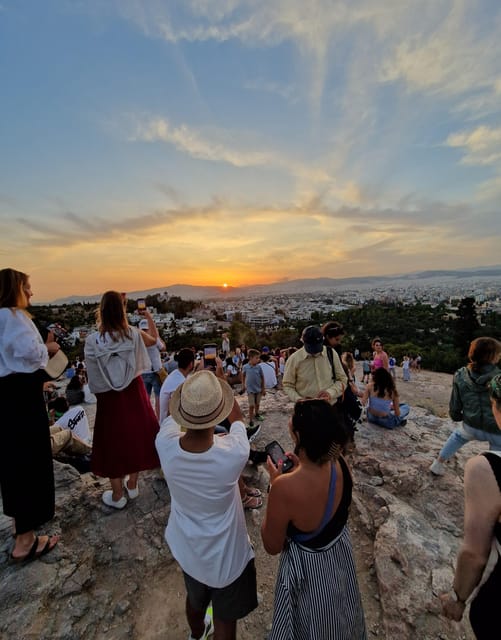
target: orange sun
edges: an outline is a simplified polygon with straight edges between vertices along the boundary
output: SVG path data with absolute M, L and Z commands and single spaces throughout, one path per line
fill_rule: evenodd
M 227 282 L 226 284 L 225 282 L 222 286 L 224 287 L 222 288 L 227 288 L 228 286 Z

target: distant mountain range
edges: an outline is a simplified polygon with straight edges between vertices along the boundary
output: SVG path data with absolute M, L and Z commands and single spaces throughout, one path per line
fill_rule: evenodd
M 457 270 L 430 270 L 412 273 L 397 275 L 342 278 L 331 278 L 327 277 L 304 279 L 286 280 L 268 284 L 239 287 L 194 286 L 183 284 L 175 284 L 138 291 L 126 292 L 129 298 L 134 299 L 162 293 L 170 297 L 176 296 L 186 300 L 221 299 L 254 296 L 309 293 L 325 293 L 352 288 L 362 289 L 366 287 L 373 287 L 416 283 L 424 284 L 423 281 L 442 280 L 458 280 L 466 278 L 494 278 L 501 277 L 501 265 Z M 60 305 L 81 302 L 96 302 L 100 300 L 102 293 L 90 295 L 74 295 L 54 300 L 52 304 Z

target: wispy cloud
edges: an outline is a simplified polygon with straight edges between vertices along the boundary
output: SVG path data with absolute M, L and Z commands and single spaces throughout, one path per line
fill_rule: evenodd
M 334 178 L 324 169 L 306 164 L 274 149 L 256 148 L 251 141 L 257 136 L 251 132 L 219 129 L 212 127 L 206 131 L 192 127 L 186 124 L 174 125 L 170 123 L 168 119 L 162 117 L 146 116 L 127 118 L 133 122 L 129 126 L 134 130 L 129 136 L 129 141 L 160 142 L 172 145 L 178 150 L 194 158 L 214 162 L 222 162 L 238 168 L 259 167 L 284 171 L 300 178 L 306 178 L 315 183 L 326 182 Z
M 162 38 L 172 43 L 238 40 L 250 47 L 273 47 L 285 42 L 291 42 L 308 68 L 311 103 L 317 111 L 323 96 L 326 77 L 335 58 L 336 42 L 351 32 L 365 35 L 362 44 L 370 41 L 374 65 L 379 67 L 377 76 L 381 82 L 403 81 L 412 89 L 452 95 L 468 94 L 474 91 L 482 92 L 484 108 L 498 90 L 501 74 L 501 40 L 498 36 L 501 19 L 499 11 L 494 20 L 484 23 L 472 19 L 472 15 L 481 9 L 477 0 L 410 0 L 404 3 L 392 3 L 363 0 L 356 2 L 325 0 L 274 0 L 236 0 L 224 2 L 203 2 L 199 0 L 185 0 L 181 3 L 121 2 L 120 9 L 122 15 L 133 22 L 149 36 Z M 466 97 L 460 105 L 464 109 L 479 106 Z M 364 82 L 376 80 L 374 76 L 366 76 Z
M 350 243 L 378 236 L 382 239 L 391 238 L 394 243 L 409 242 L 411 237 L 425 238 L 432 228 L 434 234 L 446 229 L 448 234 L 466 237 L 479 228 L 479 213 L 473 220 L 471 207 L 467 205 L 449 205 L 438 202 L 419 202 L 410 198 L 394 208 L 330 207 L 320 197 L 300 205 L 280 206 L 272 204 L 260 206 L 242 204 L 218 196 L 203 206 L 191 206 L 185 203 L 169 208 L 128 217 L 99 216 L 68 212 L 52 217 L 51 224 L 24 216 L 15 219 L 9 230 L 9 235 L 28 246 L 49 248 L 64 246 L 68 248 L 89 243 L 111 245 L 123 242 L 132 237 L 149 241 L 154 237 L 183 238 L 184 234 L 204 234 L 206 229 L 224 228 L 229 240 L 240 236 L 243 228 L 256 229 L 250 236 L 260 238 L 264 229 L 268 230 L 276 226 L 280 234 L 291 242 L 304 243 L 306 230 L 313 239 L 317 235 L 328 240 L 353 231 Z M 450 220 L 456 221 L 454 233 L 450 231 Z
M 501 163 L 501 128 L 490 128 L 486 126 L 480 126 L 471 131 L 452 134 L 446 140 L 447 145 L 454 148 L 463 148 L 465 152 L 461 162 L 468 165 L 491 165 Z
M 460 0 L 452 2 L 436 2 L 433 9 L 421 13 L 421 18 L 412 25 L 408 24 L 404 32 L 384 58 L 381 70 L 381 80 L 386 81 L 403 81 L 413 91 L 425 91 L 446 96 L 470 96 L 461 102 L 461 108 L 465 110 L 487 104 L 498 91 L 501 74 L 501 40 L 499 36 L 501 13 L 486 23 L 473 18 L 473 12 L 480 10 L 479 3 L 474 0 Z
M 483 200 L 493 201 L 501 196 L 501 127 L 495 128 L 480 126 L 472 130 L 454 133 L 448 136 L 445 145 L 454 148 L 462 149 L 464 153 L 460 162 L 465 165 L 485 167 L 490 167 L 495 175 L 481 182 L 478 187 L 478 196 Z
M 179 150 L 195 158 L 220 162 L 224 162 L 237 167 L 263 166 L 280 164 L 280 159 L 276 154 L 264 151 L 254 150 L 241 151 L 216 138 L 221 137 L 221 132 L 211 138 L 203 133 L 184 124 L 174 127 L 166 118 L 153 117 L 137 123 L 136 132 L 129 138 L 134 141 L 156 142 L 160 141 L 174 145 Z

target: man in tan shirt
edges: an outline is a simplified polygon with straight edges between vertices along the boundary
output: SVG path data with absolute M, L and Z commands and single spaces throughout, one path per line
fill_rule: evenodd
M 286 362 L 283 380 L 283 388 L 290 399 L 294 402 L 301 399 L 314 398 L 323 399 L 333 405 L 342 394 L 347 384 L 347 377 L 336 352 L 333 349 L 333 358 L 335 374 L 335 381 L 333 377 L 333 371 L 327 353 L 327 349 L 324 345 L 324 337 L 319 327 L 315 326 L 308 326 L 303 331 L 301 339 L 303 343 L 303 347 L 290 356 Z

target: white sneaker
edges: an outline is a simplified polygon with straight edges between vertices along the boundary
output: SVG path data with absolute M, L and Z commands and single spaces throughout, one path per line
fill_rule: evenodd
M 116 509 L 123 509 L 127 503 L 127 499 L 124 494 L 118 501 L 114 501 L 112 497 L 113 492 L 110 490 L 108 490 L 103 492 L 102 496 L 102 500 L 105 505 L 112 507 Z
M 123 483 L 124 487 L 127 492 L 129 499 L 134 499 L 138 497 L 139 493 L 138 484 L 135 489 L 129 489 L 127 483 L 129 479 L 129 474 L 124 477 Z
M 429 468 L 430 472 L 435 475 L 440 476 L 445 474 L 446 473 L 446 469 L 444 464 L 437 459 L 436 459 Z
M 214 633 L 214 629 L 212 611 L 212 604 L 210 604 L 206 612 L 204 619 L 205 627 L 203 635 L 201 636 L 199 640 L 206 640 Z M 191 634 L 187 640 L 195 640 Z

